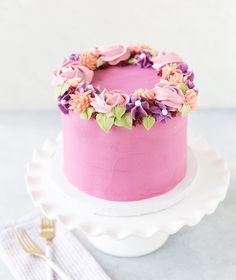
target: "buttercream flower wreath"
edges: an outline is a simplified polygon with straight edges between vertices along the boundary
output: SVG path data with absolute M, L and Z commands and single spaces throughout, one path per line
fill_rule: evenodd
M 94 118 L 102 129 L 107 133 L 113 125 L 130 129 L 134 126 L 141 124 L 148 130 L 157 122 L 164 122 L 178 115 L 185 116 L 196 107 L 198 92 L 194 84 L 194 74 L 183 60 L 176 54 L 171 52 L 155 51 L 147 45 L 125 46 L 127 45 L 117 45 L 106 47 L 98 47 L 90 51 L 83 52 L 66 57 L 62 66 L 54 72 L 53 84 L 55 85 L 55 91 L 58 97 L 58 106 L 63 113 L 67 114 L 71 111 L 79 113 L 81 118 L 87 120 Z M 139 88 L 129 95 L 123 91 L 115 90 L 109 91 L 105 89 L 101 90 L 91 84 L 95 69 L 108 67 L 114 65 L 128 65 L 130 64 L 138 65 L 136 67 L 146 68 L 151 67 L 156 70 L 161 79 L 152 89 Z

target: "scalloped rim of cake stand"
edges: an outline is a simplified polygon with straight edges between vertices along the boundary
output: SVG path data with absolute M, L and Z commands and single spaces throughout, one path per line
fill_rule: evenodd
M 61 196 L 58 204 L 57 195 L 52 197 L 44 194 L 40 188 L 43 182 L 41 181 L 40 174 L 42 171 L 42 167 L 45 162 L 52 154 L 56 146 L 61 140 L 61 134 L 55 139 L 47 140 L 44 144 L 42 148 L 34 151 L 33 158 L 28 167 L 26 177 L 27 189 L 35 206 L 39 207 L 44 214 L 61 222 L 69 229 L 79 228 L 86 234 L 92 238 L 105 235 L 111 238 L 120 240 L 132 237 L 150 238 L 161 231 L 169 235 L 178 232 L 184 225 L 195 226 L 206 215 L 212 214 L 215 210 L 220 202 L 224 200 L 229 185 L 230 173 L 227 163 L 221 155 L 213 148 L 208 143 L 203 137 L 193 138 L 190 142 L 190 146 L 193 151 L 198 163 L 198 174 L 194 182 L 195 185 L 185 198 L 176 204 L 164 210 L 149 214 L 126 217 L 113 217 L 97 215 L 85 213 L 74 213 L 67 204 L 67 209 L 62 209 L 61 200 Z

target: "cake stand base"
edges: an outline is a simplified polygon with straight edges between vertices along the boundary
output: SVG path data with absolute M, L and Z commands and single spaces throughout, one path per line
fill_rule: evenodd
M 145 255 L 155 251 L 165 243 L 169 235 L 176 233 L 185 225 L 193 226 L 200 222 L 203 217 L 213 213 L 220 202 L 224 200 L 229 184 L 229 180 L 230 176 L 227 164 L 223 157 L 202 138 L 192 138 L 189 144 L 197 164 L 197 175 L 194 177 L 195 172 L 188 178 L 195 177 L 191 184 L 191 189 L 186 194 L 185 190 L 189 188 L 180 189 L 168 198 L 168 194 L 158 199 L 155 198 L 147 203 L 142 202 L 124 203 L 103 202 L 96 199 L 88 198 L 81 194 L 77 195 L 74 193 L 74 189 L 67 185 L 66 189 L 61 188 L 61 183 L 55 180 L 55 176 L 50 172 L 50 166 L 61 142 L 60 136 L 59 138 L 46 141 L 42 147 L 34 152 L 33 158 L 28 167 L 26 178 L 28 190 L 33 202 L 49 218 L 56 219 L 66 226 L 68 230 L 80 229 L 94 246 L 105 253 L 116 256 L 123 257 L 135 257 Z M 184 196 L 178 202 L 174 199 L 184 192 Z M 157 208 L 155 205 L 161 202 L 162 207 Z M 59 160 L 53 164 L 60 167 Z M 96 207 L 91 207 L 93 201 Z M 133 209 L 132 212 L 127 210 L 129 208 Z M 174 201 L 178 203 L 169 203 Z M 61 173 L 59 169 L 58 174 Z M 168 208 L 166 201 L 168 201 Z
M 101 251 L 107 254 L 119 257 L 136 257 L 146 255 L 151 253 L 155 251 L 161 247 L 168 239 L 169 235 L 164 232 L 158 232 L 151 237 L 147 239 L 148 238 L 143 238 L 136 236 L 131 236 L 127 238 L 123 239 L 116 239 L 109 237 L 111 236 L 104 235 L 97 237 L 86 236 L 92 245 Z

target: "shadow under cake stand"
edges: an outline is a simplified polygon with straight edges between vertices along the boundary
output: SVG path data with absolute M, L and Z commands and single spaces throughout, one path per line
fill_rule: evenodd
M 41 148 L 34 151 L 32 160 L 28 165 L 26 177 L 27 188 L 34 204 L 47 216 L 59 220 L 70 230 L 78 228 L 84 233 L 92 244 L 103 252 L 116 256 L 129 257 L 140 256 L 153 252 L 162 246 L 171 234 L 177 233 L 184 225 L 193 226 L 200 222 L 203 216 L 212 214 L 220 202 L 224 200 L 229 184 L 229 170 L 226 162 L 218 152 L 210 146 L 204 138 L 192 138 L 189 144 L 188 155 L 188 169 L 184 180 L 168 193 L 160 196 L 140 201 L 126 202 L 112 202 L 93 197 L 77 190 L 66 179 L 63 171 L 62 142 L 61 133 L 57 138 L 46 140 Z

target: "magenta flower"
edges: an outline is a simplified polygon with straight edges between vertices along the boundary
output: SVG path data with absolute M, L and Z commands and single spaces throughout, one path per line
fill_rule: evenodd
M 126 104 L 126 110 L 131 113 L 131 116 L 134 120 L 139 117 L 144 117 L 148 116 L 149 104 L 148 102 L 144 100 L 140 97 L 137 97 L 131 96 L 130 100 L 128 104 Z

